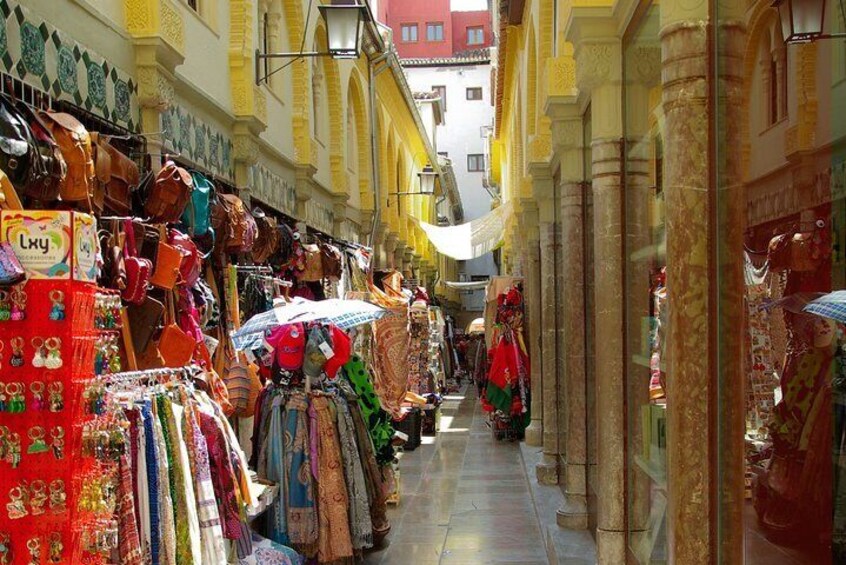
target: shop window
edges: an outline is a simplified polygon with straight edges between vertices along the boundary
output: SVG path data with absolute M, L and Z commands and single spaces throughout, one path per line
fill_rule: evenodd
M 475 101 L 482 100 L 483 96 L 481 87 L 471 87 L 466 89 L 466 99 L 471 101 Z
M 418 42 L 418 28 L 417 24 L 403 24 L 401 27 L 401 37 L 403 42 Z
M 427 23 L 427 41 L 444 41 L 444 32 L 443 23 L 439 22 L 433 23 Z
M 468 172 L 484 172 L 485 168 L 485 160 L 483 154 L 468 154 L 467 159 L 467 168 Z
M 441 99 L 441 103 L 443 111 L 446 112 L 447 108 L 446 86 L 433 86 L 432 91 L 438 94 Z
M 484 43 L 484 28 L 480 26 L 476 27 L 467 27 L 467 45 L 480 45 Z

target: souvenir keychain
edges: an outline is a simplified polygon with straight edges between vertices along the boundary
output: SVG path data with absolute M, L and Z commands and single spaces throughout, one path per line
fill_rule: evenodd
M 24 492 L 22 488 L 18 486 L 19 487 L 13 487 L 9 492 L 10 502 L 6 505 L 8 513 L 9 519 L 19 519 L 23 518 L 29 514 L 24 501 Z
M 19 382 L 13 382 L 6 385 L 6 392 L 8 396 L 7 412 L 12 413 L 21 413 L 25 411 L 24 385 Z
M 64 295 L 63 291 L 55 289 L 50 292 L 49 297 L 52 302 L 52 307 L 49 315 L 49 319 L 55 321 L 63 321 L 66 316 L 65 312 Z
M 40 565 L 41 561 L 41 542 L 39 538 L 30 538 L 27 542 L 27 547 L 29 551 L 30 557 L 30 565 Z
M 40 426 L 34 426 L 28 431 L 28 436 L 31 441 L 30 445 L 27 450 L 27 454 L 38 454 L 48 452 L 49 448 L 45 440 L 46 430 Z
M 53 381 L 48 384 L 47 388 L 49 396 L 49 411 L 54 413 L 62 411 L 64 407 L 63 394 L 63 382 L 59 381 Z
M 13 557 L 11 549 L 11 542 L 10 535 L 3 531 L 0 535 L 0 565 L 11 565 Z
M 19 368 L 24 365 L 23 351 L 24 345 L 24 339 L 21 337 L 13 337 L 10 341 L 12 352 L 10 363 L 11 367 Z
M 31 405 L 33 410 L 38 411 L 46 409 L 44 397 L 45 386 L 43 382 L 39 381 L 35 381 L 30 384 L 30 390 L 32 394 L 32 398 Z
M 8 396 L 6 392 L 6 384 L 0 381 L 0 412 L 5 412 L 9 410 Z
M 59 514 L 66 511 L 66 496 L 64 484 L 64 481 L 60 479 L 56 479 L 50 483 L 50 490 L 49 505 L 50 509 L 53 514 Z
M 10 433 L 6 426 L 0 426 L 0 460 L 5 461 L 7 457 L 9 442 L 8 438 Z
M 46 340 L 45 347 L 47 350 L 47 354 L 44 360 L 44 366 L 48 369 L 54 370 L 62 367 L 63 363 L 60 350 L 61 348 L 61 340 L 57 337 L 53 337 Z
M 50 546 L 49 561 L 52 563 L 61 563 L 62 560 L 63 546 L 62 540 L 60 532 L 53 532 L 50 537 Z
M 21 321 L 25 319 L 25 312 L 27 300 L 26 292 L 21 287 L 15 287 L 11 292 L 10 296 L 11 300 L 11 304 L 10 319 L 13 321 Z
M 64 446 L 65 445 L 64 438 L 65 433 L 63 428 L 60 425 L 51 429 L 52 444 L 52 448 L 54 456 L 58 461 L 64 458 Z
M 4 290 L 0 291 L 0 321 L 9 321 L 11 318 L 11 313 L 9 292 Z
M 11 465 L 13 469 L 17 468 L 21 460 L 21 450 L 20 435 L 15 432 L 7 434 L 8 438 L 7 444 L 5 461 Z
M 31 344 L 34 350 L 32 361 L 32 366 L 35 368 L 41 368 L 45 367 L 45 347 L 43 338 L 39 337 L 33 337 L 31 340 Z
M 48 496 L 46 492 L 47 488 L 46 483 L 42 480 L 34 480 L 30 486 L 30 497 L 31 514 L 34 516 L 45 514 L 45 507 L 48 501 Z

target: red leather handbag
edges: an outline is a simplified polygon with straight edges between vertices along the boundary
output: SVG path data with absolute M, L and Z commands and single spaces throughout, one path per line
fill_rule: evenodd
M 125 220 L 124 227 L 126 238 L 124 258 L 126 277 L 126 285 L 121 294 L 124 300 L 132 304 L 142 304 L 147 296 L 147 289 L 153 268 L 152 262 L 139 256 L 137 250 L 134 230 L 130 220 Z
M 189 288 L 194 286 L 201 274 L 202 262 L 202 257 L 194 241 L 187 235 L 173 228 L 168 231 L 168 244 L 179 250 L 182 256 L 180 268 L 181 277 L 184 282 Z

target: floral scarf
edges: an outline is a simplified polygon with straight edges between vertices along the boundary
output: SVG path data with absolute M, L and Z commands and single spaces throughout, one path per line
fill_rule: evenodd
M 318 537 L 318 522 L 311 468 L 309 443 L 308 408 L 307 397 L 302 393 L 292 393 L 287 402 L 285 416 L 286 433 L 284 438 L 285 472 L 287 479 L 286 489 L 288 534 L 291 544 L 303 554 L 313 556 L 316 551 L 316 545 Z
M 119 458 L 119 481 L 117 487 L 117 509 L 116 513 L 119 527 L 119 544 L 118 548 L 120 563 L 124 565 L 143 565 L 143 556 L 136 519 L 135 503 L 133 493 L 133 479 L 130 456 L 129 452 L 124 452 Z
M 317 417 L 319 478 L 318 485 L 318 523 L 319 527 L 318 546 L 318 562 L 325 563 L 352 557 L 353 553 L 348 516 L 349 502 L 345 482 L 341 458 L 341 451 L 335 423 L 335 406 L 329 397 L 315 394 L 312 398 L 312 405 Z
M 357 437 L 357 444 L 361 461 L 363 465 L 370 507 L 370 514 L 374 535 L 383 537 L 390 531 L 391 525 L 387 518 L 387 499 L 379 465 L 374 454 L 374 450 L 361 411 L 356 403 L 350 401 L 349 406 Z
M 353 420 L 346 400 L 339 395 L 335 401 L 338 413 L 337 426 L 341 447 L 346 485 L 350 500 L 349 511 L 349 517 L 353 548 L 357 550 L 372 547 L 373 543 L 373 527 L 370 514 L 368 495 L 361 458 L 359 454 Z
M 169 483 L 172 502 L 172 512 L 175 526 L 176 560 L 177 565 L 191 565 L 193 561 L 190 539 L 185 478 L 181 460 L 176 443 L 181 441 L 176 430 L 171 401 L 163 395 L 157 397 L 158 409 L 158 415 L 161 422 L 169 463 Z

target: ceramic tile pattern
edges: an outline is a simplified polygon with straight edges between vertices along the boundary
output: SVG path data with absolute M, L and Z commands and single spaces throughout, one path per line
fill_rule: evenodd
M 389 511 L 393 527 L 384 548 L 368 554 L 364 562 L 368 565 L 399 565 L 458 564 L 462 565 L 507 564 L 535 565 L 548 563 L 518 443 L 496 442 L 485 425 L 485 417 L 472 390 L 467 387 L 465 395 L 450 396 L 444 404 L 443 415 L 448 428 L 439 434 L 434 444 L 425 444 L 414 451 L 405 453 L 401 463 L 402 503 Z

